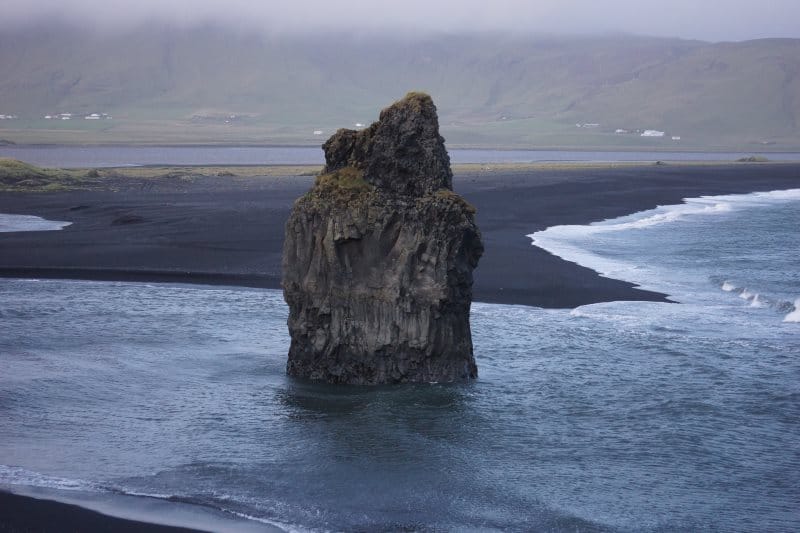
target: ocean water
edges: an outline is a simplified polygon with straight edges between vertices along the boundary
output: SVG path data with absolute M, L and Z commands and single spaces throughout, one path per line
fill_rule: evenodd
M 0 485 L 15 490 L 44 490 L 63 495 L 129 495 L 173 505 L 183 502 L 266 527 L 311 531 L 452 530 L 543 531 L 794 531 L 800 529 L 800 328 L 797 318 L 800 199 L 795 192 L 708 198 L 589 226 L 552 228 L 532 237 L 546 249 L 668 294 L 681 303 L 619 302 L 584 306 L 571 311 L 474 303 L 471 318 L 480 378 L 472 383 L 365 388 L 328 386 L 295 381 L 284 376 L 287 310 L 278 291 L 237 288 L 74 281 L 0 280 Z

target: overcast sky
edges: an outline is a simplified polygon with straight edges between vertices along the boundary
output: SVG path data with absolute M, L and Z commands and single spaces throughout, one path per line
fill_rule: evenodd
M 3 26 L 23 25 L 32 21 L 54 20 L 63 17 L 89 25 L 120 26 L 135 25 L 155 18 L 188 25 L 214 20 L 274 30 L 362 29 L 483 30 L 506 30 L 557 33 L 587 33 L 620 32 L 713 40 L 740 40 L 765 37 L 800 37 L 800 0 L 444 0 L 296 0 L 290 1 L 250 0 L 3 0 Z

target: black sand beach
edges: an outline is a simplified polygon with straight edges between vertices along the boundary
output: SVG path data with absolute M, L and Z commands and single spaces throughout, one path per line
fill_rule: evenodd
M 0 532 L 49 532 L 53 531 L 68 532 L 175 533 L 187 533 L 195 530 L 186 528 L 167 526 L 113 517 L 69 504 L 23 496 L 0 491 Z
M 240 177 L 198 176 L 190 179 L 178 178 L 138 179 L 112 178 L 103 190 L 38 193 L 7 192 L 0 194 L 0 212 L 37 215 L 47 219 L 73 222 L 63 231 L 7 233 L 0 238 L 0 275 L 10 277 L 62 278 L 220 284 L 280 288 L 283 230 L 292 202 L 312 185 L 312 176 Z M 455 189 L 478 208 L 477 220 L 487 249 L 475 274 L 474 296 L 476 301 L 563 308 L 614 300 L 665 300 L 663 295 L 636 289 L 629 283 L 603 278 L 588 269 L 564 261 L 531 245 L 527 234 L 558 224 L 583 224 L 678 202 L 687 197 L 784 189 L 800 187 L 800 164 L 723 164 L 502 166 L 455 172 Z
M 21 277 L 212 283 L 279 288 L 283 226 L 294 199 L 305 192 L 313 182 L 311 177 L 230 178 L 213 176 L 187 179 L 111 179 L 104 189 L 47 193 L 0 192 L 0 213 L 30 214 L 74 223 L 62 231 L 14 233 L 0 233 L 0 276 Z M 487 248 L 476 272 L 474 292 L 478 301 L 565 308 L 596 302 L 625 299 L 663 301 L 665 296 L 637 289 L 625 282 L 603 278 L 592 271 L 564 261 L 530 245 L 526 234 L 557 224 L 583 224 L 681 201 L 684 197 L 800 188 L 800 164 L 702 164 L 506 167 L 456 172 L 455 189 L 478 208 L 478 221 Z M 0 492 L 0 531 L 179 531 L 175 528 L 117 519 L 75 506 Z

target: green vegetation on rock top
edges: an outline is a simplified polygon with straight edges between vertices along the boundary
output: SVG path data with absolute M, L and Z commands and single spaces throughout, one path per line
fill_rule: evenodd
M 349 205 L 354 202 L 361 203 L 366 200 L 369 195 L 374 192 L 374 187 L 365 180 L 362 171 L 353 167 L 344 167 L 333 172 L 320 174 L 316 178 L 313 188 L 302 198 L 316 203 L 339 205 Z
M 342 189 L 356 191 L 367 191 L 373 188 L 364 178 L 363 171 L 353 167 L 345 167 L 330 173 L 322 174 L 316 177 L 315 186 L 323 194 L 331 190 L 338 189 Z
M 428 93 L 417 91 L 410 91 L 401 99 L 390 106 L 390 107 L 401 106 L 410 106 L 413 110 L 417 112 L 421 111 L 424 107 L 433 105 L 432 97 Z
M 473 215 L 477 213 L 477 209 L 460 195 L 449 189 L 439 189 L 434 194 L 435 198 L 452 202 L 461 206 L 464 210 Z

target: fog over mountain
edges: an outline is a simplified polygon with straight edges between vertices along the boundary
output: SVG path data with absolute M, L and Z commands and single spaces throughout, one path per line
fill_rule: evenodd
M 770 39 L 711 44 L 702 41 L 617 35 L 569 37 L 515 36 L 500 32 L 424 35 L 402 38 L 378 31 L 272 35 L 232 30 L 218 24 L 186 29 L 150 24 L 100 35 L 83 30 L 52 25 L 29 30 L 0 30 L 0 113 L 19 118 L 0 123 L 0 138 L 18 142 L 256 142 L 316 144 L 337 127 L 370 123 L 383 105 L 410 90 L 426 91 L 434 97 L 445 137 L 451 144 L 506 147 L 603 146 L 687 148 L 767 146 L 786 149 L 800 145 L 800 39 Z M 104 112 L 114 120 L 48 120 L 61 112 L 81 117 Z M 664 131 L 663 138 L 641 137 L 644 130 Z
M 158 21 L 184 26 L 213 22 L 222 22 L 250 29 L 260 28 L 272 31 L 314 31 L 326 29 L 404 31 L 412 30 L 457 32 L 483 30 L 497 30 L 513 32 L 590 33 L 618 32 L 697 39 L 709 41 L 742 40 L 769 37 L 800 37 L 800 3 L 796 0 L 670 0 L 495 0 L 491 2 L 483 0 L 405 0 L 401 2 L 376 2 L 372 0 L 303 0 L 292 2 L 254 2 L 250 0 L 138 0 L 134 2 L 108 2 L 104 0 L 5 0 L 3 10 L 4 27 L 10 27 L 63 19 L 89 27 L 112 29 L 134 26 L 143 22 Z
M 371 2 L 366 0 L 271 2 L 244 0 L 142 0 L 120 4 L 96 0 L 5 0 L 0 38 L 0 115 L 14 117 L 0 123 L 0 138 L 15 142 L 226 142 L 316 143 L 337 126 L 372 122 L 379 107 L 413 89 L 429 92 L 436 101 L 445 135 L 450 143 L 470 146 L 539 147 L 599 146 L 711 148 L 765 146 L 786 150 L 800 145 L 800 0 L 633 1 L 539 0 Z M 51 120 L 63 112 L 92 120 Z M 657 139 L 640 136 L 649 129 L 663 133 Z

